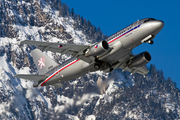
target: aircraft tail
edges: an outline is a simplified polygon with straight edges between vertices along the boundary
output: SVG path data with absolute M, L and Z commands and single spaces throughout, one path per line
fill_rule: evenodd
M 49 57 L 41 51 L 38 49 L 36 49 L 32 51 L 31 54 L 33 58 L 33 60 L 39 72 L 39 75 L 44 75 L 50 70 L 58 65 L 59 64 L 54 61 Z

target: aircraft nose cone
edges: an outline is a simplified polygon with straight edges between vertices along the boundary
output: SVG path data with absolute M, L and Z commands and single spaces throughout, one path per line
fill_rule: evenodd
M 164 22 L 160 20 L 157 20 L 153 22 L 153 27 L 154 25 L 155 30 L 154 34 L 157 35 L 155 34 L 159 33 L 164 26 Z
M 158 28 L 162 29 L 164 26 L 164 22 L 160 20 L 157 20 L 159 21 L 155 21 L 157 22 L 156 25 Z

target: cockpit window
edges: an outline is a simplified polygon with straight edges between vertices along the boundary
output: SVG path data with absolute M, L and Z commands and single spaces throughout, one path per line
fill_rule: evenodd
M 145 19 L 144 23 L 152 20 L 157 20 L 153 18 L 150 18 L 146 20 Z
M 150 20 L 148 21 L 155 20 L 157 19 L 151 18 L 147 20 Z

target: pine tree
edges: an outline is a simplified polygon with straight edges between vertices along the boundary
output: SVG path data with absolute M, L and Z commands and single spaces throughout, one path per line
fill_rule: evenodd
M 62 16 L 63 16 L 63 14 L 62 3 L 63 2 L 59 1 L 58 6 L 59 13 L 59 17 Z
M 84 20 L 82 15 L 81 17 L 81 21 L 80 19 L 81 26 L 82 28 L 84 24 Z
M 52 7 L 57 10 L 58 10 L 58 6 L 59 2 L 61 2 L 61 0 L 59 1 L 60 0 L 53 0 L 52 3 Z
M 67 9 L 68 11 L 67 6 L 66 4 L 67 3 L 63 4 L 62 8 L 63 12 L 63 17 L 67 16 Z
M 81 28 L 81 19 L 79 14 L 77 17 L 77 28 Z
M 71 15 L 74 20 L 74 8 L 72 8 L 71 12 L 70 16 Z

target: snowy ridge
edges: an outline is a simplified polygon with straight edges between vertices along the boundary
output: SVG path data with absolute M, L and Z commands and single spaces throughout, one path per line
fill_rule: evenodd
M 149 69 L 150 73 L 144 78 L 143 76 L 136 74 L 132 76 L 127 72 L 122 73 L 119 68 L 108 74 L 97 71 L 64 83 L 62 88 L 56 88 L 51 86 L 36 88 L 32 88 L 33 82 L 12 77 L 17 74 L 39 74 L 33 62 L 30 52 L 35 47 L 27 45 L 22 45 L 19 43 L 23 40 L 28 40 L 58 42 L 73 44 L 83 44 L 88 45 L 101 39 L 103 35 L 100 30 L 96 28 L 88 22 L 82 21 L 81 17 L 69 10 L 68 6 L 56 0 L 28 0 L 16 1 L 2 0 L 0 4 L 0 52 L 0 119 L 12 119 L 41 120 L 58 119 L 84 120 L 107 119 L 163 119 L 180 119 L 180 91 L 176 87 L 175 83 L 169 78 L 165 79 L 162 71 L 156 70 L 155 66 L 151 65 Z M 62 55 L 58 53 L 46 52 L 46 54 L 59 63 L 61 63 L 72 56 Z M 103 94 L 101 95 L 96 83 L 99 76 L 101 76 L 104 81 L 108 81 L 108 86 Z

